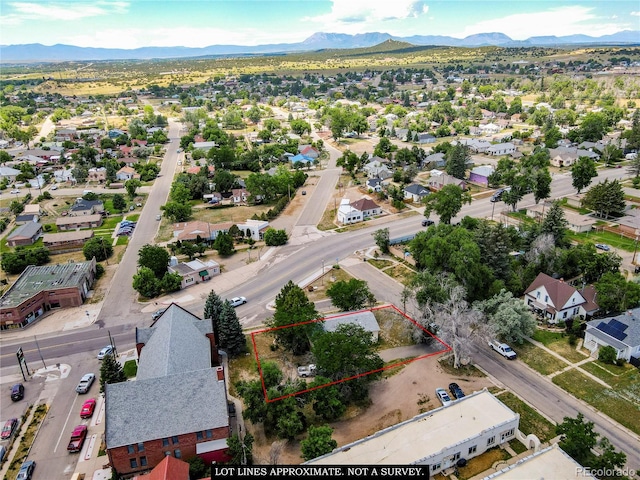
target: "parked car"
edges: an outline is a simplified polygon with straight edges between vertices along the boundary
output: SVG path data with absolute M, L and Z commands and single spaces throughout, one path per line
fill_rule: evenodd
M 100 350 L 97 356 L 97 360 L 101 360 L 105 358 L 105 356 L 113 354 L 114 350 L 114 348 L 112 345 L 108 345 Z
M 36 462 L 28 460 L 28 461 L 23 462 L 22 466 L 21 466 L 17 476 L 15 480 L 31 480 L 32 478 L 33 472 L 36 466 Z
M 3 440 L 9 439 L 14 433 L 18 426 L 18 418 L 12 418 L 7 420 L 4 425 L 0 434 L 0 438 Z
M 230 303 L 232 307 L 236 307 L 247 303 L 247 299 L 244 297 L 235 297 L 230 300 Z
M 437 388 L 435 392 L 437 397 L 440 401 L 445 408 L 453 402 L 447 393 L 443 388 Z
M 610 247 L 608 245 L 604 244 L 599 244 L 601 243 L 595 244 L 595 246 L 598 249 L 605 251 L 610 251 Z
M 429 226 L 434 225 L 435 222 L 433 220 L 429 219 L 423 219 L 422 222 L 422 226 Z
M 20 190 L 16 189 L 13 190 L 12 189 L 10 193 L 13 194 L 19 194 L 20 192 Z
M 230 417 L 236 417 L 236 407 L 234 402 L 230 401 L 228 401 L 228 413 Z
M 56 190 L 58 189 L 58 185 L 54 184 L 55 185 L 52 185 L 50 189 L 52 190 Z
M 464 393 L 457 383 L 454 382 L 449 384 L 449 390 L 451 393 L 454 399 L 459 399 L 465 397 Z
M 24 397 L 24 388 L 23 384 L 19 383 L 14 385 L 13 384 L 11 391 L 11 399 L 14 401 L 18 401 L 23 399 Z
M 86 373 L 81 379 L 79 383 L 76 388 L 76 392 L 78 393 L 82 393 L 83 394 L 88 392 L 92 384 L 95 380 L 95 374 L 93 373 Z
M 6 447 L 4 445 L 0 445 L 0 461 L 1 463 L 6 454 Z
M 302 190 L 301 194 L 304 195 L 306 195 L 306 190 Z
M 166 310 L 166 308 L 163 308 L 156 311 L 152 314 L 152 318 L 154 321 L 158 319 Z
M 89 418 L 93 415 L 95 409 L 96 403 L 96 398 L 92 398 L 85 401 L 82 406 L 80 414 L 80 417 L 84 419 Z

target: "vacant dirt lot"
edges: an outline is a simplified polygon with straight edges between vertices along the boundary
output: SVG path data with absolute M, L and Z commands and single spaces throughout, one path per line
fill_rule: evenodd
M 438 362 L 440 355 L 413 362 L 407 365 L 398 373 L 373 385 L 370 391 L 371 404 L 366 410 L 346 412 L 348 419 L 330 424 L 334 429 L 333 438 L 342 446 L 399 422 L 409 419 L 420 413 L 439 407 L 440 403 L 435 397 L 435 388 L 440 387 L 447 389 L 449 383 L 456 381 L 467 394 L 493 385 L 487 377 L 475 377 L 451 375 L 443 371 Z M 265 438 L 262 428 L 255 428 L 247 422 L 247 427 L 257 439 L 254 445 L 254 461 L 258 464 L 270 464 L 270 452 L 272 445 L 277 439 Z M 278 459 L 278 464 L 298 464 L 303 462 L 300 452 L 300 441 L 303 437 L 286 443 Z

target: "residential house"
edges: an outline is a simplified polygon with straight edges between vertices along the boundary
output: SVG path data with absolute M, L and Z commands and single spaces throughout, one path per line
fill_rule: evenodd
M 176 240 L 183 241 L 196 241 L 197 239 L 213 241 L 221 233 L 228 233 L 229 229 L 235 224 L 232 222 L 228 222 L 213 224 L 201 221 L 192 221 L 188 222 L 174 223 L 173 236 Z
M 139 159 L 135 157 L 127 156 L 117 159 L 119 164 L 124 164 L 125 167 L 134 167 L 132 166 L 138 163 L 139 163 Z
M 560 279 L 553 278 L 543 273 L 539 274 L 524 292 L 524 302 L 537 314 L 541 316 L 549 323 L 556 323 L 570 319 L 576 316 L 588 317 L 593 315 L 599 308 L 595 300 L 596 292 L 594 286 L 584 286 L 579 290 Z
M 597 220 L 589 215 L 582 215 L 570 209 L 566 209 L 562 208 L 563 214 L 567 223 L 567 228 L 575 233 L 583 233 L 591 231 Z M 551 208 L 545 203 L 541 204 L 536 204 L 526 207 L 526 215 L 537 220 L 543 220 L 545 213 Z
M 355 209 L 362 212 L 364 218 L 372 217 L 383 214 L 382 208 L 369 198 L 365 197 L 350 204 Z
M 38 204 L 26 204 L 22 213 L 25 214 L 37 215 L 41 215 L 42 211 L 40 205 Z
M 473 138 L 462 138 L 457 141 L 459 144 L 467 146 L 469 150 L 475 153 L 485 153 L 490 146 L 491 148 L 491 143 L 487 141 Z
M 65 182 L 75 184 L 76 182 L 71 170 L 63 169 L 65 170 L 55 170 L 53 173 L 55 183 L 61 183 Z
M 444 168 L 446 164 L 445 155 L 441 152 L 429 155 L 425 158 L 421 167 L 423 168 L 427 167 L 432 168 Z
M 335 449 L 331 452 L 308 461 L 304 464 L 317 465 L 429 465 L 431 477 L 456 466 L 457 462 L 463 458 L 468 460 L 480 455 L 489 450 L 522 436 L 518 430 L 520 416 L 485 389 L 470 394 L 445 406 L 418 415 L 412 418 Z
M 422 185 L 416 184 L 410 184 L 404 188 L 404 199 L 409 200 L 416 203 L 420 203 L 426 196 L 430 194 L 430 190 Z
M 4 180 L 5 179 L 10 183 L 11 183 L 15 182 L 16 178 L 16 176 L 20 174 L 22 172 L 21 171 L 13 168 L 4 166 L 0 166 L 0 180 Z
M 269 221 L 248 219 L 243 223 L 236 225 L 244 234 L 246 238 L 251 238 L 256 241 L 262 240 L 265 232 L 269 227 Z
M 138 353 L 138 367 L 135 381 L 107 384 L 105 391 L 105 429 L 104 438 L 110 466 L 122 476 L 145 472 L 159 464 L 169 455 L 177 459 L 189 459 L 197 455 L 207 464 L 228 461 L 226 440 L 231 435 L 224 370 L 221 365 L 211 321 L 201 319 L 175 304 L 171 304 L 150 328 L 136 328 L 136 349 Z
M 493 156 L 497 156 L 510 155 L 516 151 L 516 147 L 513 143 L 509 142 L 505 142 L 503 143 L 499 143 L 491 145 L 486 149 L 486 154 Z
M 69 216 L 84 216 L 88 215 L 101 214 L 104 210 L 104 203 L 100 200 L 86 200 L 83 198 L 78 198 L 69 211 Z
M 28 213 L 24 214 L 25 213 L 18 215 L 15 220 L 16 225 L 24 225 L 30 223 L 38 222 L 39 220 L 39 214 L 35 213 Z
M 363 311 L 348 312 L 344 312 L 337 314 L 325 316 L 321 322 L 323 329 L 327 332 L 335 332 L 341 325 L 358 325 L 371 334 L 372 341 L 377 342 L 378 340 L 380 328 L 374 314 L 369 310 L 361 310 Z
M 181 288 L 185 288 L 211 279 L 212 277 L 220 274 L 220 267 L 218 263 L 212 260 L 209 260 L 204 262 L 198 259 L 195 259 L 188 262 L 177 262 L 176 257 L 172 257 L 171 261 L 168 267 L 168 271 L 171 273 L 177 273 L 182 277 Z
M 483 166 L 478 166 L 471 169 L 469 179 L 470 182 L 473 182 L 481 185 L 488 186 L 489 182 L 488 179 L 490 175 L 494 173 L 494 167 L 490 165 L 481 165 Z
M 587 157 L 595 160 L 599 160 L 599 155 L 589 150 L 579 149 L 576 147 L 557 147 L 549 150 L 551 166 L 560 167 L 572 166 L 577 161 L 579 157 Z
M 375 192 L 381 192 L 383 189 L 383 183 L 382 179 L 378 178 L 372 178 L 367 180 L 367 189 L 368 189 Z
M 310 157 L 302 154 L 298 154 L 289 158 L 292 164 L 302 163 L 306 165 L 312 164 L 314 159 Z
M 337 216 L 338 222 L 344 225 L 358 222 L 363 221 L 363 212 L 354 208 L 351 204 L 349 199 L 343 198 L 338 209 Z
M 318 150 L 314 147 L 310 145 L 300 145 L 298 148 L 299 153 L 304 156 L 310 158 L 314 160 L 318 158 L 320 154 Z
M 28 245 L 33 245 L 38 239 L 42 233 L 43 229 L 41 223 L 33 222 L 28 222 L 19 226 L 12 232 L 11 232 L 7 238 L 7 246 L 14 247 Z
M 428 187 L 433 191 L 438 191 L 442 189 L 445 185 L 453 184 L 458 186 L 464 190 L 466 187 L 466 181 L 457 178 L 445 173 L 434 174 L 432 173 L 428 180 Z
M 635 308 L 617 316 L 589 321 L 585 330 L 584 347 L 590 350 L 593 356 L 597 356 L 599 348 L 606 346 L 612 346 L 616 351 L 616 358 L 631 362 L 636 366 L 640 366 L 640 308 Z
M 421 144 L 428 144 L 435 143 L 436 139 L 436 137 L 430 133 L 424 132 L 420 133 L 418 133 L 418 143 Z
M 77 231 L 71 231 L 56 233 L 45 233 L 43 236 L 43 245 L 49 250 L 51 254 L 59 254 L 66 253 L 83 249 L 84 243 L 94 236 L 94 232 L 91 230 L 79 230 Z
M 103 216 L 99 214 L 89 214 L 91 215 L 72 216 L 60 217 L 56 219 L 56 225 L 59 231 L 65 231 L 89 228 L 96 228 L 102 225 Z
M 105 167 L 97 167 L 99 168 L 92 167 L 88 171 L 87 181 L 91 182 L 104 183 L 107 178 L 107 172 Z
M 484 135 L 489 136 L 496 134 L 501 131 L 502 128 L 498 125 L 494 123 L 489 123 L 480 125 L 479 124 L 479 128 Z
M 119 181 L 126 181 L 132 179 L 139 179 L 140 175 L 131 167 L 125 166 L 116 172 L 116 179 Z
M 381 159 L 378 157 L 374 157 L 369 160 L 369 162 L 363 166 L 363 170 L 367 173 L 368 178 L 379 178 L 383 180 L 389 178 L 393 176 L 393 172 L 387 165 L 388 161 Z
M 214 141 L 197 141 L 193 143 L 193 148 L 198 150 L 202 150 L 203 151 L 208 152 L 211 148 L 218 147 L 218 143 L 217 145 Z
M 88 262 L 53 264 L 39 266 L 29 265 L 5 293 L 0 297 L 0 330 L 25 327 L 50 310 L 55 309 L 81 306 L 86 298 L 95 281 L 96 263 L 95 258 Z

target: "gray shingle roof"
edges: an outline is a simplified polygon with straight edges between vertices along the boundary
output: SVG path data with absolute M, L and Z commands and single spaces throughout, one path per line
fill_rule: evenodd
M 614 317 L 598 319 L 587 322 L 587 330 L 592 334 L 598 338 L 605 341 L 612 346 L 621 349 L 627 346 L 633 348 L 640 345 L 640 307 Z M 620 338 L 616 339 L 599 327 L 601 323 L 610 324 L 614 319 L 627 326 Z
M 40 223 L 32 222 L 28 222 L 16 228 L 8 237 L 8 240 L 11 240 L 17 237 L 22 237 L 31 238 L 35 235 L 42 229 L 42 225 Z
M 138 380 L 142 380 L 210 368 L 211 364 L 210 341 L 202 334 L 211 331 L 211 322 L 205 322 L 194 315 L 175 304 L 171 304 L 150 330 L 153 330 L 141 352 L 137 376 Z
M 162 377 L 106 385 L 105 438 L 108 449 L 178 435 L 229 426 L 225 381 L 219 381 L 214 367 L 201 370 Z
M 371 311 L 361 311 L 359 312 L 348 312 L 324 317 L 323 327 L 325 331 L 332 332 L 336 331 L 339 326 L 347 324 L 347 325 L 354 324 L 363 327 L 366 332 L 378 332 L 380 329 L 377 321 L 374 315 Z

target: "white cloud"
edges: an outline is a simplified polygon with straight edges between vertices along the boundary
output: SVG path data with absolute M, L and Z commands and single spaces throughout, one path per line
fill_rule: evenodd
M 630 15 L 633 16 L 640 16 L 640 11 L 634 11 L 630 12 Z
M 418 17 L 428 12 L 428 7 L 423 0 L 395 0 L 391 2 L 375 0 L 334 0 L 330 13 L 314 17 L 307 17 L 302 20 L 306 22 L 312 22 L 318 25 L 321 30 L 328 31 L 346 30 L 364 32 L 369 28 L 383 22 Z
M 618 23 L 607 23 L 604 18 L 598 18 L 593 12 L 592 8 L 580 6 L 566 6 L 535 13 L 525 14 L 516 14 L 484 21 L 466 27 L 461 33 L 451 35 L 460 38 L 472 34 L 494 32 L 501 32 L 516 40 L 522 40 L 534 36 L 586 34 L 593 36 L 599 36 L 616 33 L 624 28 Z
M 130 2 L 122 1 L 109 2 L 105 1 L 97 1 L 92 3 L 78 2 L 55 2 L 51 3 L 43 2 L 39 3 L 31 2 L 11 2 L 6 5 L 15 11 L 3 17 L 3 23 L 8 16 L 9 23 L 14 25 L 19 24 L 25 21 L 48 20 L 59 21 L 74 21 L 90 17 L 102 16 L 127 12 Z

